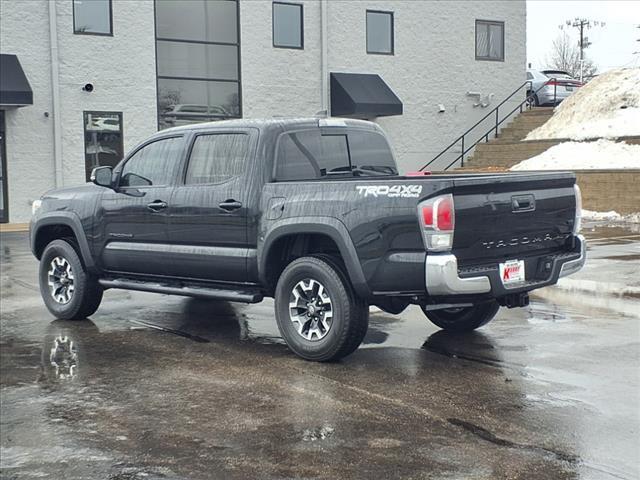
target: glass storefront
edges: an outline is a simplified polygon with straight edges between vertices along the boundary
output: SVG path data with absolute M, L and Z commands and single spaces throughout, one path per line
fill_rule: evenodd
M 156 0 L 156 35 L 158 98 L 158 123 L 159 129 L 186 124 L 241 117 L 239 36 L 238 29 L 238 4 L 236 0 Z

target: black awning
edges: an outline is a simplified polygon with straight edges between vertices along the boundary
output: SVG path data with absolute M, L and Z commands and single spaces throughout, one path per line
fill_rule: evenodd
M 14 107 L 29 105 L 33 105 L 33 95 L 32 90 L 16 55 L 4 54 L 0 54 L 0 106 L 16 106 Z
M 330 73 L 331 109 L 331 115 L 356 118 L 370 118 L 384 116 L 399 115 L 403 114 L 403 105 L 401 101 L 379 75 L 375 74 Z

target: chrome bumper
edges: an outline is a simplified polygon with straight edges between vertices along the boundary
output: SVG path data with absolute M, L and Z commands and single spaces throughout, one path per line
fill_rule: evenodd
M 444 255 L 427 255 L 425 272 L 426 276 L 426 288 L 428 293 L 433 296 L 440 295 L 475 294 L 491 292 L 491 284 L 488 276 L 482 276 L 466 278 L 460 278 L 458 275 L 458 267 L 457 256 L 450 254 Z
M 426 257 L 425 275 L 426 279 L 426 290 L 430 296 L 448 295 L 483 294 L 492 292 L 492 284 L 488 275 L 460 278 L 458 271 L 458 262 L 456 256 L 452 254 L 431 254 Z M 575 240 L 580 253 L 579 257 L 562 263 L 558 260 L 554 261 L 552 271 L 548 279 L 537 282 L 530 282 L 521 290 L 538 288 L 556 283 L 559 278 L 575 273 L 582 268 L 586 260 L 586 241 L 582 235 L 577 235 Z M 509 293 L 500 282 L 499 276 L 494 277 L 494 294 L 498 295 Z
M 577 235 L 577 239 L 580 243 L 580 254 L 579 258 L 567 262 L 562 265 L 560 272 L 559 277 L 567 276 L 577 272 L 583 267 L 586 261 L 586 241 L 583 235 Z

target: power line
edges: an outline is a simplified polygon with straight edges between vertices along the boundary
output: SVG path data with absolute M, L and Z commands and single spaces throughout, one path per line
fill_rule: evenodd
M 580 82 L 583 82 L 584 52 L 585 49 L 589 47 L 591 43 L 588 38 L 584 35 L 585 31 L 593 27 L 605 27 L 605 22 L 576 17 L 574 20 L 566 20 L 565 24 L 568 27 L 578 28 L 580 37 L 579 41 L 580 53 Z M 564 30 L 564 25 L 560 25 L 559 28 Z

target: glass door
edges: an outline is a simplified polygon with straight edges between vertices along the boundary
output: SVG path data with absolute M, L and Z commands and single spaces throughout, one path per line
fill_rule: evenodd
M 8 206 L 7 191 L 6 168 L 6 159 L 5 136 L 5 114 L 4 110 L 0 110 L 0 223 L 4 223 L 8 222 Z

